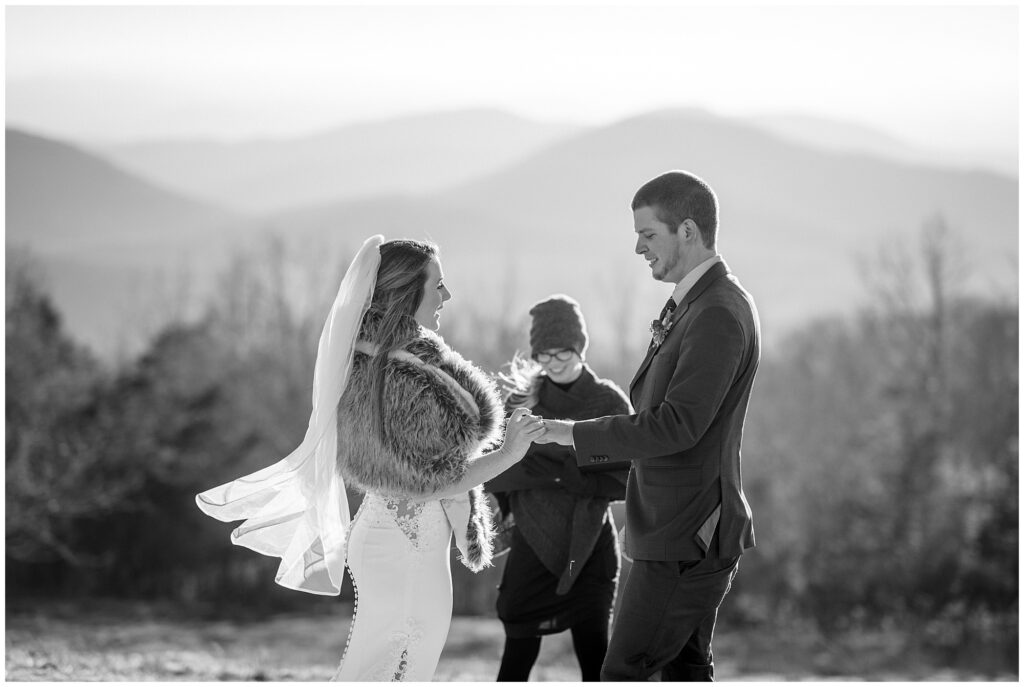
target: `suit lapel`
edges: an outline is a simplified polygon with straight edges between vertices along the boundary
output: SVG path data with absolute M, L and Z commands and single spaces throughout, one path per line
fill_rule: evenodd
M 634 388 L 646 371 L 657 352 L 669 337 L 677 324 L 683 318 L 692 303 L 718 278 L 729 273 L 727 265 L 723 261 L 713 265 L 686 294 L 683 304 L 679 305 L 672 314 L 668 331 L 662 344 L 649 347 L 648 352 L 630 383 L 629 391 L 632 401 Z
M 659 347 L 657 346 L 650 346 L 647 353 L 638 370 L 631 381 L 629 387 L 630 396 L 632 401 L 633 390 L 640 378 L 646 370 Z

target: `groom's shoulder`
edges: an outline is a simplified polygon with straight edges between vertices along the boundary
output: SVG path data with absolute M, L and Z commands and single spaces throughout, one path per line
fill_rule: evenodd
M 753 299 L 750 293 L 744 288 L 735 274 L 731 272 L 726 272 L 712 282 L 705 293 L 709 300 L 716 300 L 727 302 L 747 301 L 752 303 Z
M 758 320 L 757 310 L 752 296 L 741 284 L 737 277 L 733 273 L 729 272 L 715 280 L 702 295 L 699 311 L 711 308 L 723 308 L 731 312 L 742 321 Z
M 735 275 L 731 273 L 727 275 L 727 280 L 726 280 L 729 290 L 738 297 L 741 298 L 752 306 L 753 306 L 754 300 L 750 292 L 745 288 L 743 286 Z

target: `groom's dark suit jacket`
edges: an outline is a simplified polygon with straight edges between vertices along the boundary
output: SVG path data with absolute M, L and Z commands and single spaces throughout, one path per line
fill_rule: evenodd
M 626 495 L 626 554 L 637 560 L 694 560 L 737 556 L 754 545 L 751 511 L 742 490 L 740 448 L 744 419 L 760 353 L 760 328 L 755 303 L 723 263 L 717 263 L 697 281 L 674 311 L 670 329 L 662 344 L 651 348 L 630 385 L 630 397 L 636 413 L 575 422 L 573 435 L 578 464 L 582 469 L 608 467 L 619 461 L 632 461 Z

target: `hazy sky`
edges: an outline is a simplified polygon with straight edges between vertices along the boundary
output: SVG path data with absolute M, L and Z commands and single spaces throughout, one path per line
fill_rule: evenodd
M 479 6 L 435 7 L 407 7 L 33 7 L 6 7 L 7 123 L 66 138 L 113 141 L 168 136 L 242 137 L 307 133 L 362 119 L 475 106 L 496 107 L 534 118 L 601 123 L 660 107 L 699 106 L 724 114 L 805 113 L 867 124 L 919 145 L 950 150 L 984 150 L 1006 155 L 1016 153 L 1018 128 L 1018 9 L 1014 6 L 697 7 Z

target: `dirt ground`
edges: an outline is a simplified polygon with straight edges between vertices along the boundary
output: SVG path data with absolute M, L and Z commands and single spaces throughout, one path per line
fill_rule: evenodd
M 6 681 L 318 681 L 330 679 L 336 668 L 347 635 L 350 608 L 338 603 L 335 614 L 281 615 L 258 621 L 206 620 L 163 606 L 114 604 L 97 607 L 58 606 L 8 611 L 6 619 Z M 1017 681 L 1016 672 L 944 667 L 915 656 L 900 655 L 898 646 L 884 637 L 861 636 L 839 644 L 792 632 L 782 633 L 765 630 L 739 630 L 721 627 L 715 638 L 716 676 L 721 681 L 883 680 L 888 681 Z M 435 675 L 435 681 L 494 681 L 504 636 L 497 619 L 456 617 Z M 546 638 L 530 681 L 579 681 L 579 672 L 567 633 Z

